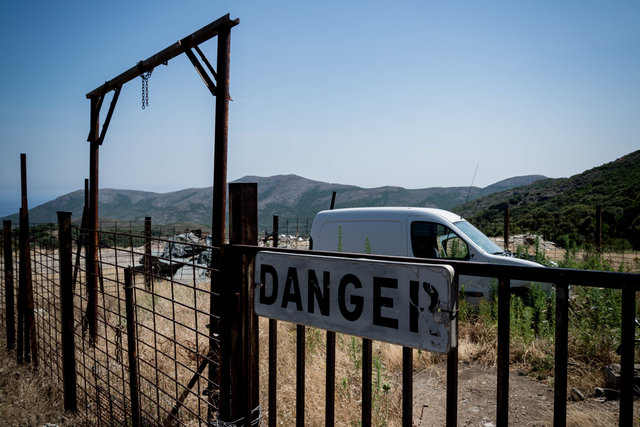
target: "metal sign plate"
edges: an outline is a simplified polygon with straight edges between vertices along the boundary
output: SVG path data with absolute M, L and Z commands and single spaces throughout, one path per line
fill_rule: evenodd
M 457 290 L 453 283 L 454 271 L 450 266 L 390 262 L 310 255 L 280 253 L 264 251 L 257 253 L 255 275 L 256 288 L 254 300 L 255 311 L 258 315 L 420 349 L 441 353 L 446 353 L 457 345 L 455 324 L 452 320 Z

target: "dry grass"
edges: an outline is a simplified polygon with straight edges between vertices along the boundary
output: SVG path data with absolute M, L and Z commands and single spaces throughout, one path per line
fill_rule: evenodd
M 52 379 L 46 376 L 33 372 L 31 365 L 17 365 L 15 351 L 8 352 L 5 350 L 6 340 L 3 335 L 0 340 L 0 393 L 0 412 L 2 419 L 2 425 L 9 426 L 41 426 L 47 423 L 61 425 L 89 425 L 84 422 L 82 417 L 64 412 L 62 393 Z

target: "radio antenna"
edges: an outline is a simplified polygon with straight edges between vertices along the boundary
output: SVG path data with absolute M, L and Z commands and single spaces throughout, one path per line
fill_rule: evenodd
M 463 206 L 461 217 L 463 217 L 466 211 L 466 208 L 470 193 L 472 187 L 475 180 L 475 179 L 479 165 L 479 162 L 476 166 L 472 180 L 472 181 L 469 187 L 465 202 Z

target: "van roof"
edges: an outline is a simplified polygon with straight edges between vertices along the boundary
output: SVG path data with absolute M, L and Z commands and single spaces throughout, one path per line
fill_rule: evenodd
M 422 216 L 426 218 L 433 218 L 444 219 L 452 223 L 458 221 L 465 220 L 459 215 L 445 210 L 434 208 L 412 207 L 363 207 L 359 208 L 349 208 L 320 211 L 317 216 L 324 216 L 338 218 L 342 220 L 354 219 L 365 220 L 380 220 L 384 219 L 389 220 L 406 218 L 410 216 Z

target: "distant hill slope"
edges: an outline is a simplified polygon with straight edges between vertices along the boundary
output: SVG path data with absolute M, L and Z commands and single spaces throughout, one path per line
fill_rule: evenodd
M 511 212 L 511 227 L 544 234 L 545 238 L 561 243 L 568 239 L 575 243 L 593 242 L 595 230 L 595 212 L 597 204 L 603 204 L 603 234 L 605 239 L 625 239 L 633 244 L 635 248 L 640 248 L 640 150 L 618 159 L 569 178 L 540 180 L 528 185 L 494 193 L 477 199 L 467 204 L 464 214 L 466 218 L 481 225 L 486 232 L 501 234 L 504 209 L 509 204 Z M 460 213 L 463 206 L 459 205 L 453 210 Z
M 246 176 L 235 182 L 258 182 L 259 222 L 261 229 L 271 228 L 273 214 L 279 214 L 281 218 L 312 218 L 318 211 L 329 208 L 333 190 L 337 192 L 336 207 L 377 206 L 419 206 L 449 209 L 464 202 L 469 192 L 469 200 L 516 185 L 528 184 L 545 177 L 538 175 L 510 178 L 485 188 L 471 187 L 440 187 L 420 189 L 407 189 L 399 187 L 383 187 L 367 189 L 349 185 L 327 183 L 308 179 L 294 175 L 278 175 L 270 177 Z M 189 223 L 207 225 L 211 224 L 212 187 L 187 189 L 168 193 L 158 193 L 128 190 L 100 189 L 100 217 L 128 220 L 143 220 L 145 216 L 151 216 L 154 224 Z M 80 219 L 84 201 L 84 191 L 74 191 L 30 210 L 30 221 L 35 223 L 56 222 L 56 211 L 71 211 L 74 219 Z M 17 221 L 17 215 L 12 215 L 10 219 Z

